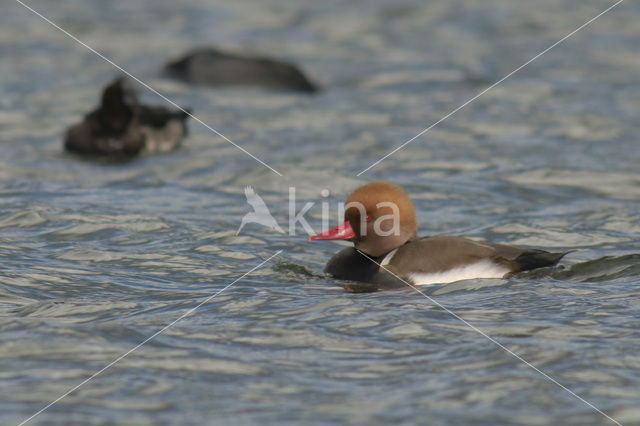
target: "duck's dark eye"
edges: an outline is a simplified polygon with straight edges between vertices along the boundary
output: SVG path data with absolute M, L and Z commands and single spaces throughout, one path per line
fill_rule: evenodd
M 366 222 L 368 222 L 372 219 L 371 218 L 370 216 L 366 216 L 365 219 Z

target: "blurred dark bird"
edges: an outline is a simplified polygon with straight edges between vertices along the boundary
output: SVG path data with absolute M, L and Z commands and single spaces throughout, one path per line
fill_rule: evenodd
M 238 85 L 253 86 L 276 90 L 287 90 L 313 93 L 318 90 L 317 86 L 309 80 L 305 74 L 295 66 L 286 62 L 262 57 L 252 57 L 223 51 L 213 48 L 199 48 L 189 52 L 180 58 L 172 61 L 165 65 L 162 75 L 166 77 L 172 78 L 195 84 L 214 86 Z
M 123 77 L 118 77 L 104 89 L 100 106 L 86 115 L 83 121 L 67 129 L 63 145 L 67 151 L 81 154 L 122 157 L 133 156 L 144 153 L 158 153 L 167 152 L 178 147 L 187 133 L 186 121 L 189 113 L 181 110 L 170 110 L 162 106 L 149 106 L 140 104 L 134 91 L 126 85 Z

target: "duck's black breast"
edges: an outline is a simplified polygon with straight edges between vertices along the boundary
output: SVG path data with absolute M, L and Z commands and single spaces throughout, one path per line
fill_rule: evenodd
M 325 268 L 325 272 L 337 279 L 358 282 L 359 284 L 351 284 L 346 287 L 350 290 L 357 291 L 373 291 L 385 289 L 393 289 L 407 287 L 403 281 L 383 270 L 379 266 L 386 254 L 375 258 L 366 256 L 351 246 L 340 251 L 329 260 Z

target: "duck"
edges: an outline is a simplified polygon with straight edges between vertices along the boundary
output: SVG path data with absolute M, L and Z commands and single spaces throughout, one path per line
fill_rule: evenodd
M 64 138 L 64 149 L 75 154 L 115 157 L 132 157 L 140 154 L 168 152 L 177 148 L 187 134 L 186 120 L 190 115 L 189 109 L 171 110 L 162 106 L 150 106 L 139 103 L 135 92 L 127 86 L 124 77 L 117 77 L 103 89 L 100 105 L 84 116 L 83 120 L 67 129 Z
M 555 266 L 568 252 L 551 252 L 539 249 L 523 248 L 504 244 L 473 240 L 459 236 L 440 235 L 417 237 L 417 223 L 415 209 L 409 197 L 400 186 L 385 182 L 371 182 L 357 188 L 348 197 L 345 204 L 344 222 L 329 230 L 309 237 L 309 241 L 320 240 L 344 240 L 353 242 L 353 246 L 345 248 L 333 256 L 326 265 L 325 272 L 336 279 L 369 284 L 361 291 L 370 291 L 436 284 L 444 284 L 464 280 L 484 278 L 507 278 L 513 274 L 538 268 Z
M 262 87 L 267 89 L 295 91 L 311 93 L 318 91 L 318 86 L 314 83 L 298 68 L 294 65 L 283 61 L 260 56 L 252 56 L 225 51 L 212 47 L 204 47 L 191 50 L 176 59 L 169 61 L 164 67 L 161 74 L 165 77 L 199 85 L 214 86 L 229 86 L 238 85 Z

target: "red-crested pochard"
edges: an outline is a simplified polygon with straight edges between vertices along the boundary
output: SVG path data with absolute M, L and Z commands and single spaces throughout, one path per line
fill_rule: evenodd
M 416 237 L 417 223 L 413 203 L 400 187 L 386 182 L 372 182 L 358 188 L 348 196 L 345 206 L 345 222 L 326 232 L 311 236 L 308 240 L 349 240 L 354 242 L 354 247 L 345 248 L 332 257 L 324 270 L 335 278 L 374 284 L 374 289 L 395 288 L 406 286 L 403 280 L 413 285 L 444 283 L 477 278 L 501 278 L 517 272 L 555 265 L 566 253 L 553 253 L 536 249 L 527 249 L 507 245 L 477 241 L 457 236 L 438 236 Z

